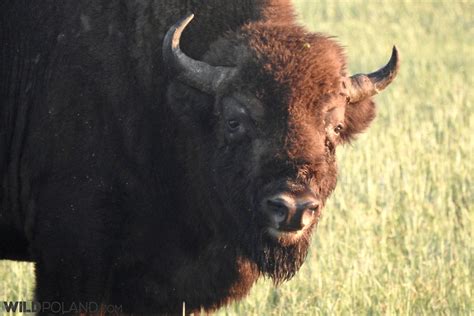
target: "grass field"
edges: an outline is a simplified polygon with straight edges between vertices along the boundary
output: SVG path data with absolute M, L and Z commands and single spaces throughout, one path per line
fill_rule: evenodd
M 329 314 L 342 315 L 378 314 L 465 315 L 474 314 L 472 291 L 474 280 L 473 240 L 474 172 L 474 1 L 415 1 L 311 1 L 297 0 L 296 4 L 302 20 L 310 29 L 334 35 L 346 47 L 352 73 L 374 70 L 388 61 L 392 44 L 398 45 L 402 59 L 401 73 L 387 91 L 377 97 L 379 113 L 370 130 L 351 145 L 338 150 L 340 172 L 339 184 L 325 211 L 306 262 L 294 279 L 276 288 L 267 280 L 260 281 L 245 300 L 220 311 L 221 315 L 302 315 Z M 32 299 L 32 266 L 20 263 L 0 262 L 0 300 Z

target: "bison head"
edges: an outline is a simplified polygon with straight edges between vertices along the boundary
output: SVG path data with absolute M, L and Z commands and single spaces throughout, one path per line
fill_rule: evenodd
M 336 146 L 349 140 L 368 126 L 375 116 L 375 107 L 371 97 L 386 87 L 395 77 L 399 64 L 398 53 L 394 46 L 391 59 L 386 66 L 373 73 L 346 76 L 344 52 L 336 42 L 324 36 L 306 32 L 302 27 L 264 22 L 251 23 L 234 32 L 229 33 L 212 44 L 202 61 L 192 59 L 181 51 L 179 46 L 181 33 L 194 16 L 190 15 L 171 27 L 163 42 L 163 58 L 178 80 L 168 90 L 169 103 L 188 131 L 183 149 L 190 162 L 189 168 L 194 175 L 195 191 L 212 206 L 213 216 L 218 223 L 214 229 L 225 235 L 227 230 L 233 233 L 228 238 L 238 239 L 240 250 L 257 264 L 261 272 L 272 277 L 277 282 L 288 279 L 293 276 L 304 260 L 311 232 L 317 223 L 326 200 L 336 186 L 337 170 L 335 155 Z

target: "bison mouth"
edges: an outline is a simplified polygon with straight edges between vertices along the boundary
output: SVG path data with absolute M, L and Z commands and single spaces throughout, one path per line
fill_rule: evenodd
M 309 227 L 305 227 L 299 230 L 282 228 L 279 229 L 271 226 L 264 229 L 265 235 L 274 240 L 278 243 L 283 246 L 287 246 L 298 243 L 304 238 L 309 238 L 308 235 L 311 228 Z
M 237 239 L 244 256 L 256 264 L 261 274 L 271 278 L 276 285 L 292 278 L 302 265 L 307 255 L 312 233 L 318 222 L 323 203 L 317 198 L 310 194 L 309 190 L 301 190 L 297 192 L 290 192 L 279 187 L 267 185 L 269 186 L 260 186 L 260 190 L 255 189 L 255 186 L 248 186 L 246 194 L 252 197 L 247 205 L 243 200 L 235 201 L 235 205 L 241 205 L 237 209 L 248 210 L 244 212 L 231 212 L 239 215 L 238 225 L 239 235 L 232 238 Z
M 302 265 L 307 255 L 311 238 L 311 234 L 318 221 L 316 220 L 311 224 L 301 229 L 283 228 L 277 228 L 266 221 L 265 225 L 260 220 L 260 225 L 249 225 L 246 230 L 245 236 L 242 245 L 251 260 L 256 263 L 260 273 L 272 279 L 275 284 L 279 284 L 292 278 Z

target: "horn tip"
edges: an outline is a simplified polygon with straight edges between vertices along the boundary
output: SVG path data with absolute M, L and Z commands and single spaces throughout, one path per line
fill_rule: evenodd
M 194 16 L 193 12 L 182 17 L 170 28 L 168 32 L 174 33 L 172 34 L 180 36 L 182 31 L 184 30 L 189 23 L 193 20 Z
M 163 40 L 162 49 L 162 54 L 165 64 L 170 64 L 173 60 L 171 56 L 172 55 L 172 51 L 179 50 L 179 43 L 181 34 L 186 27 L 191 21 L 194 17 L 194 13 L 190 13 L 180 19 L 173 25 L 169 28 Z
M 400 63 L 399 52 L 399 51 L 396 46 L 397 45 L 393 45 L 391 58 L 390 59 L 390 63 L 395 64 L 395 65 L 398 69 Z
M 183 17 L 176 25 L 178 29 L 184 29 L 194 18 L 194 14 L 192 13 L 190 13 Z
M 194 13 L 192 13 L 188 14 L 185 18 L 185 21 L 189 23 L 194 17 Z

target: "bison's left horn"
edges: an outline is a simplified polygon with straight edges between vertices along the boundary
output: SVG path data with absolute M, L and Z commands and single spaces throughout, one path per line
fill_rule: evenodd
M 398 72 L 400 62 L 397 48 L 394 45 L 391 57 L 387 65 L 372 73 L 368 74 L 357 74 L 350 77 L 344 83 L 350 101 L 348 102 L 354 103 L 377 94 L 388 86 L 395 78 Z
M 204 62 L 192 59 L 181 51 L 180 46 L 180 38 L 182 33 L 191 20 L 195 17 L 193 13 L 180 20 L 168 30 L 164 39 L 162 48 L 164 63 L 173 70 L 179 79 L 193 87 L 210 94 L 215 94 L 224 83 L 235 75 L 237 69 L 233 67 L 212 66 Z

